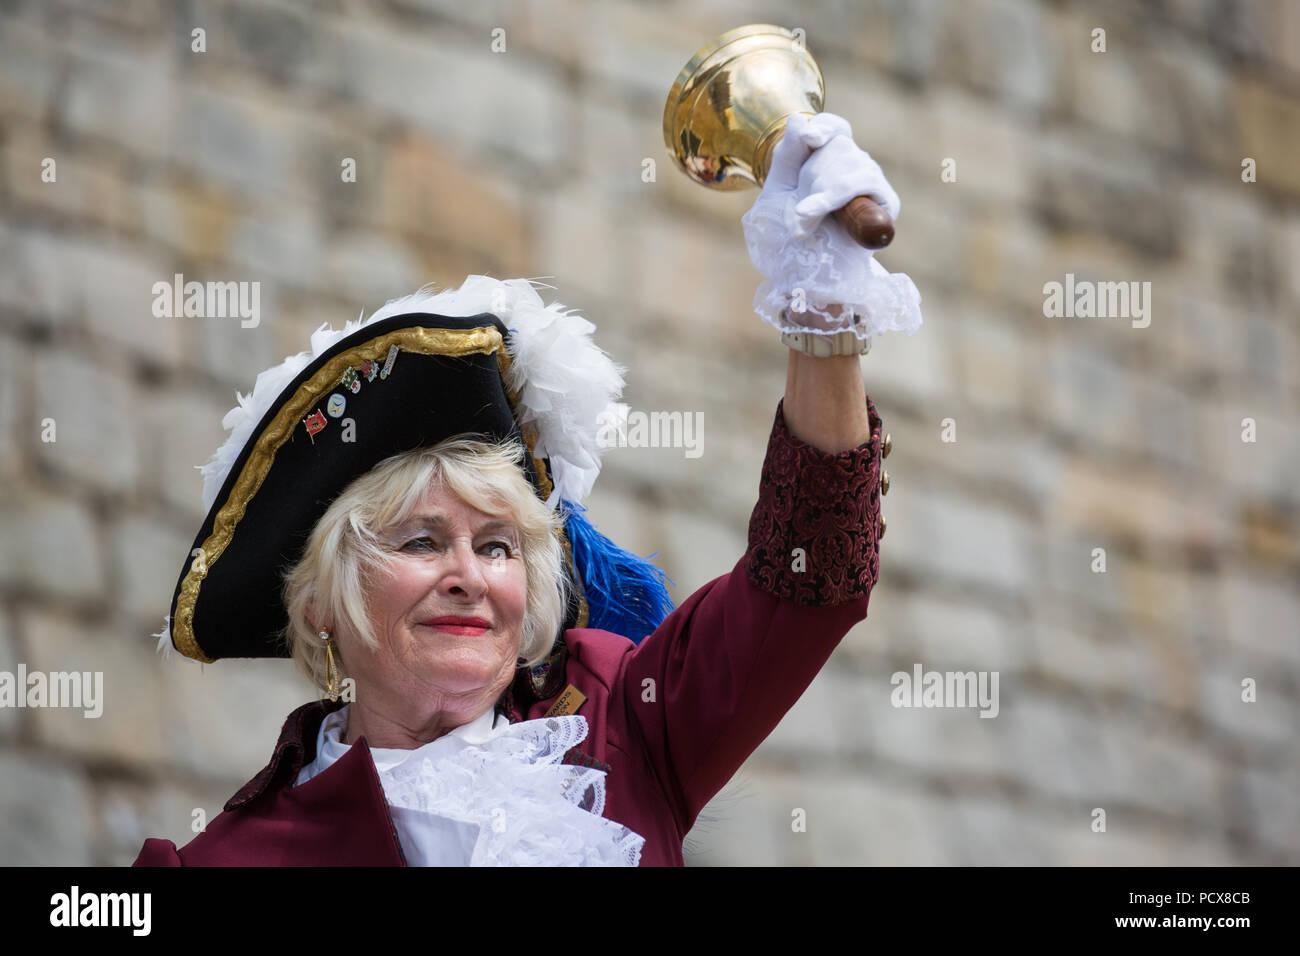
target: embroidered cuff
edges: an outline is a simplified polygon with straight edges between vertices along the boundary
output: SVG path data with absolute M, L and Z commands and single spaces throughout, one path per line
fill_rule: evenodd
M 857 448 L 830 455 L 793 436 L 783 420 L 783 401 L 779 402 L 762 472 L 759 498 L 750 520 L 746 568 L 750 581 L 758 588 L 799 605 L 834 605 L 867 596 L 879 577 L 880 488 L 882 423 L 870 398 L 866 399 L 871 427 L 870 440 Z

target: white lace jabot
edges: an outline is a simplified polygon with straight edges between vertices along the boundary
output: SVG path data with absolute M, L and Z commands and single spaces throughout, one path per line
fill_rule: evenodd
M 586 718 L 576 715 L 537 719 L 513 724 L 490 709 L 478 718 L 415 750 L 370 748 L 408 864 L 413 866 L 570 865 L 637 866 L 645 839 L 621 824 L 604 818 L 605 772 L 561 763 L 566 752 L 587 737 Z M 325 770 L 351 748 L 343 742 L 350 704 L 324 718 L 318 735 L 316 759 L 299 772 L 295 785 L 300 785 Z

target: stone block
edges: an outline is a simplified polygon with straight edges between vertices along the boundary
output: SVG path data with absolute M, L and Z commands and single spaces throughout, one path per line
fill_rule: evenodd
M 0 302 L 8 314 L 5 321 L 12 322 L 17 317 L 34 320 L 47 329 L 75 326 L 84 321 L 81 315 L 80 286 L 67 281 L 67 274 L 76 274 L 87 245 L 83 241 L 33 228 L 16 229 L 0 222 Z
M 23 593 L 48 596 L 61 601 L 86 601 L 105 598 L 107 591 L 106 562 L 95 521 L 87 505 L 44 492 L 27 485 L 10 486 L 0 501 L 0 524 L 4 529 L 0 539 L 0 579 Z
M 811 865 L 948 865 L 951 861 L 951 849 L 944 840 L 947 807 L 942 800 L 918 788 L 898 786 L 894 781 L 870 781 L 854 776 L 836 774 L 815 781 L 802 777 L 790 785 L 790 801 L 806 811 L 807 833 L 791 835 L 791 864 L 804 866 Z
M 921 288 L 923 325 L 911 335 L 893 332 L 874 337 L 872 351 L 861 361 L 867 393 L 878 405 L 887 399 L 903 404 L 939 410 L 958 396 L 956 365 L 960 349 L 953 337 L 943 334 L 942 329 L 949 324 L 948 299 Z
M 1232 97 L 1233 111 L 1239 135 L 1239 145 L 1243 155 L 1253 157 L 1257 163 L 1257 181 L 1271 191 L 1292 197 L 1300 193 L 1300 172 L 1288 158 L 1300 154 L 1300 106 L 1294 96 L 1254 75 L 1244 73 L 1236 78 Z
M 762 756 L 777 760 L 801 759 L 829 762 L 861 751 L 857 743 L 858 731 L 844 722 L 843 703 L 854 694 L 863 695 L 864 681 L 861 676 L 839 672 L 833 659 L 817 676 L 764 742 L 759 751 Z
M 272 198 L 295 190 L 295 113 L 278 105 L 273 98 L 236 92 L 230 87 L 197 78 L 167 92 L 167 102 L 175 114 L 175 133 L 155 141 L 168 144 L 167 160 L 212 185 L 247 197 Z M 184 56 L 203 56 L 186 52 Z
M 183 352 L 183 318 L 159 317 L 154 314 L 155 283 L 172 283 L 174 273 L 167 263 L 129 244 L 109 241 L 89 245 L 81 259 L 75 279 L 81 290 L 80 299 L 87 326 L 93 335 L 109 343 L 131 363 L 147 360 L 157 366 L 170 367 L 180 363 Z
M 1016 756 L 1003 715 L 1006 706 L 1021 694 L 1019 678 L 1012 674 L 999 674 L 995 698 L 991 676 L 985 678 L 985 689 L 991 693 L 987 702 L 980 700 L 978 682 L 975 696 L 959 708 L 955 699 L 942 702 L 953 706 L 902 706 L 912 698 L 906 693 L 914 687 L 915 663 L 922 663 L 922 674 L 937 671 L 971 672 L 973 667 L 897 659 L 897 672 L 879 672 L 859 682 L 857 704 L 845 694 L 841 696 L 839 715 L 843 732 L 856 738 L 858 750 L 908 770 L 948 778 L 977 778 L 994 779 L 1012 774 Z M 981 711 L 997 715 L 992 717 L 980 717 Z
M 1177 253 L 1183 211 L 1169 201 L 1157 158 L 1137 146 L 1117 146 L 1100 155 L 1084 131 L 1071 127 L 1055 136 L 1033 139 L 1036 203 L 1048 226 L 1061 233 L 1077 231 L 1127 243 L 1136 250 L 1159 260 Z
M 744 338 L 763 333 L 764 325 L 749 315 L 755 290 L 762 279 L 748 259 L 741 231 L 737 228 L 730 241 L 685 220 L 651 214 L 639 223 L 634 235 L 614 254 L 624 257 L 631 270 L 629 295 L 633 304 L 650 315 L 668 319 L 668 333 L 680 335 L 687 329 L 697 329 L 701 316 L 714 317 L 743 316 L 748 318 L 731 326 Z M 611 224 L 615 229 L 621 217 L 614 215 Z
M 262 308 L 264 315 L 274 311 L 267 304 L 268 288 L 277 285 L 309 289 L 321 284 L 328 266 L 324 233 L 318 209 L 312 207 L 296 206 L 292 208 L 264 208 L 255 216 L 247 216 L 232 224 L 229 247 L 230 265 L 220 272 L 209 267 L 209 275 L 188 277 L 203 281 L 239 281 L 262 280 Z
M 1300 860 L 1300 799 L 1296 799 L 1300 789 L 1300 755 L 1293 745 L 1281 754 L 1281 758 L 1270 765 L 1247 768 L 1237 783 L 1245 799 L 1244 820 L 1253 839 L 1279 864 L 1293 866 Z
M 0 830 L 0 863 L 6 866 L 86 866 L 92 864 L 91 833 L 91 796 L 84 773 L 79 767 L 44 755 L 22 751 L 0 750 L 0 810 L 6 823 Z
M 764 763 L 759 756 L 750 759 L 724 788 L 704 807 L 684 842 L 684 856 L 688 866 L 779 866 L 785 862 L 790 841 L 803 835 L 791 830 L 793 808 L 783 796 L 781 780 L 763 772 Z
M 1036 371 L 1045 378 L 1046 412 L 1050 424 L 1070 434 L 1080 446 L 1089 450 L 1089 455 L 1095 457 L 1105 449 L 1142 453 L 1146 451 L 1140 417 L 1133 412 L 1138 406 L 1140 380 L 1136 372 L 1094 351 L 1084 351 L 1066 346 L 1048 350 L 1046 363 Z
M 1300 620 L 1300 598 L 1290 574 L 1260 572 L 1248 574 L 1233 567 L 1223 572 L 1218 582 L 1224 607 L 1227 630 L 1224 636 L 1232 645 L 1274 658 L 1293 668 L 1300 662 L 1300 641 L 1296 640 L 1296 622 Z
M 38 741 L 45 750 L 75 755 L 81 761 L 115 761 L 129 765 L 159 761 L 163 755 L 163 727 L 173 719 L 173 713 L 166 710 L 154 660 L 154 641 L 147 636 L 121 635 L 64 614 L 30 611 L 20 618 L 27 644 L 28 671 L 91 673 L 96 690 L 101 692 L 100 717 L 86 716 L 86 708 L 47 707 L 28 711 Z
M 1063 276 L 1054 269 L 1053 250 L 1062 241 L 1036 220 L 1023 218 L 1003 209 L 981 209 L 970 213 L 969 234 L 969 253 L 963 261 L 965 271 L 956 274 L 964 283 L 959 301 L 968 301 L 976 295 L 1005 304 L 1005 312 L 1014 318 L 1028 322 L 1042 318 L 1044 302 L 1043 285 L 1050 281 L 1061 281 Z M 929 316 L 933 310 L 923 289 L 923 308 Z M 928 254 L 923 246 L 914 255 L 923 258 Z M 930 268 L 943 268 L 941 261 Z
M 58 43 L 35 24 L 16 17 L 6 16 L 0 29 L 0 114 L 7 117 L 17 115 L 39 122 L 47 122 L 53 109 L 63 65 Z
M 840 3 L 809 8 L 811 28 L 807 37 L 808 46 L 819 58 L 824 50 L 839 56 L 851 56 L 860 62 L 854 72 L 872 72 L 880 66 L 912 83 L 922 83 L 943 70 L 944 6 L 939 0 L 871 0 L 865 3 Z
M 1097 623 L 1084 620 L 1060 607 L 1041 608 L 1032 625 L 1035 649 L 1035 668 L 1051 685 L 1098 698 L 1106 695 L 1123 694 L 1139 701 L 1161 703 L 1172 707 L 1176 702 L 1166 696 L 1166 677 L 1156 669 L 1147 640 L 1142 634 L 1133 632 L 1103 633 Z
M 684 11 L 666 15 L 663 10 L 635 3 L 613 2 L 580 8 L 567 52 L 574 57 L 594 82 L 620 91 L 621 97 L 658 103 L 661 111 L 664 99 L 677 75 L 694 53 L 730 26 L 750 21 L 736 19 L 725 26 L 711 26 L 700 11 Z M 710 10 L 715 17 L 722 11 Z M 662 112 L 654 117 L 657 124 Z
M 1053 100 L 1055 87 L 1062 81 L 1058 74 L 1063 42 L 1051 29 L 1042 7 L 1024 0 L 981 0 L 975 4 L 947 8 L 953 63 L 962 79 L 981 92 L 1030 115 L 1040 112 Z
M 1021 516 L 998 505 L 973 501 L 966 497 L 917 481 L 891 488 L 884 512 L 890 528 L 881 551 L 892 550 L 891 564 L 900 571 L 1015 593 L 1031 592 L 1040 582 L 1040 564 L 1026 520 Z
M 171 839 L 179 849 L 199 835 L 196 826 L 206 826 L 220 813 L 225 802 L 242 782 L 229 784 L 190 785 L 161 781 L 147 784 L 113 781 L 102 784 L 95 793 L 96 865 L 117 867 L 130 866 L 138 856 L 147 838 Z
M 932 96 L 920 95 L 914 85 L 902 84 L 874 71 L 858 71 L 847 73 L 833 69 L 827 90 L 825 108 L 849 121 L 855 142 L 877 160 L 891 183 L 905 170 L 916 184 L 930 185 L 939 182 L 941 160 L 952 153 L 944 151 L 944 144 L 956 141 L 956 127 L 964 129 L 962 122 L 949 108 L 961 95 L 944 90 Z M 850 40 L 856 51 L 884 34 L 873 25 Z M 899 238 L 904 235 L 902 223 L 909 214 L 909 193 L 899 193 L 902 204 Z M 901 55 L 896 68 L 904 72 L 915 67 L 916 60 L 905 60 Z M 930 0 L 920 3 L 906 3 L 899 6 L 920 8 L 933 5 Z M 852 82 L 834 82 L 838 76 L 852 77 Z
M 32 422 L 29 410 L 33 385 L 27 363 L 20 360 L 21 351 L 18 339 L 0 333 L 0 480 L 8 483 L 16 480 L 27 459 L 27 451 L 34 441 L 39 441 L 39 422 Z
M 403 246 L 380 234 L 367 232 L 349 232 L 332 239 L 325 253 L 327 284 L 330 291 L 349 299 L 375 303 L 372 309 L 389 300 L 413 292 L 423 284 L 420 266 Z
M 976 793 L 963 793 L 947 801 L 944 816 L 946 847 L 951 865 L 968 866 L 1052 866 L 1057 846 L 1057 838 L 1053 831 L 1055 821 L 1032 804 Z
M 113 521 L 110 532 L 117 584 L 115 591 L 116 604 L 129 615 L 129 619 L 152 626 L 168 613 L 177 578 L 189 552 L 193 534 L 176 530 L 175 526 L 144 515 L 121 515 Z
M 1083 604 L 1096 612 L 1119 616 L 1125 611 L 1123 578 L 1132 561 L 1122 544 L 1122 539 L 1099 523 L 1080 525 L 1089 528 L 1088 532 L 1069 530 L 1068 526 L 1048 535 L 1044 542 L 1045 556 L 1043 569 L 1053 597 Z M 1094 571 L 1094 551 L 1097 547 L 1105 550 L 1105 571 Z
M 964 281 L 974 267 L 976 215 L 968 210 L 979 206 L 980 200 L 962 188 L 960 162 L 957 183 L 939 182 L 939 163 L 946 157 L 939 155 L 931 159 L 932 165 L 918 169 L 907 166 L 892 167 L 886 174 L 902 203 L 895 239 L 889 247 L 876 253 L 876 260 L 890 272 L 903 272 L 911 277 L 921 295 L 923 315 L 929 316 L 935 296 L 940 292 L 965 295 Z M 963 210 L 963 215 L 954 215 L 955 209 Z
M 208 461 L 229 434 L 221 425 L 224 415 L 236 402 L 234 394 L 229 392 L 227 398 L 216 397 L 224 390 L 197 387 L 191 390 L 160 390 L 151 392 L 141 414 L 148 440 L 143 458 L 145 488 L 148 494 L 189 519 L 180 528 L 196 532 L 206 512 L 202 505 L 203 477 L 197 468 Z M 175 569 L 166 576 L 173 583 L 184 555 L 184 545 L 192 539 L 186 538 L 181 551 L 174 555 Z M 245 394 L 251 390 L 258 367 L 247 371 L 246 380 L 238 383 Z
M 79 153 L 66 144 L 55 141 L 44 128 L 15 123 L 9 131 L 8 140 L 0 156 L 0 167 L 10 188 L 10 199 L 16 209 L 30 209 L 45 217 L 85 221 L 125 232 L 133 230 L 138 221 L 138 210 L 131 204 L 129 190 L 123 174 L 113 162 Z M 53 160 L 54 182 L 44 181 L 47 159 Z
M 731 572 L 747 548 L 744 531 L 728 524 L 722 524 L 703 514 L 674 511 L 667 514 L 662 523 L 663 535 L 660 562 L 675 582 L 669 593 L 678 605 L 701 587 L 719 576 Z
M 1300 489 L 1294 477 L 1300 472 L 1300 430 L 1291 418 L 1275 414 L 1276 402 L 1262 395 L 1247 393 L 1231 396 L 1205 411 L 1202 427 L 1205 431 L 1203 445 L 1217 450 L 1207 465 L 1222 476 L 1223 506 L 1228 509 L 1241 502 L 1254 499 L 1285 506 L 1300 503 Z M 1249 436 L 1248 427 L 1253 433 L 1253 440 L 1242 440 Z
M 318 696 L 287 660 L 225 660 L 213 665 L 199 665 L 174 653 L 171 660 L 156 661 L 157 675 L 162 689 L 158 712 L 167 718 L 161 729 L 168 764 L 200 780 L 248 781 L 269 761 L 284 720 L 296 708 Z
M 981 98 L 964 91 L 938 90 L 932 100 L 928 134 L 934 138 L 934 151 L 925 168 L 948 194 L 959 193 L 967 203 L 982 205 L 997 204 L 1013 208 L 1032 199 L 1031 132 L 1024 120 L 1001 104 L 991 105 Z M 940 163 L 948 157 L 955 161 L 956 182 L 945 182 L 939 178 Z
M 1269 666 L 1266 659 L 1224 648 L 1203 661 L 1198 689 L 1200 710 L 1206 720 L 1231 735 L 1234 742 L 1250 751 L 1265 755 L 1263 762 L 1271 762 L 1279 751 L 1284 752 L 1293 738 L 1297 719 L 1297 702 L 1286 686 L 1283 672 Z M 1254 680 L 1254 700 L 1243 700 L 1243 680 Z
M 1010 416 L 1031 405 L 1028 400 L 1032 375 L 1029 371 L 1041 361 L 1041 349 L 1031 331 L 1011 325 L 982 306 L 974 304 L 954 305 L 950 314 L 957 321 L 962 347 L 956 357 L 961 383 L 961 398 L 975 404 Z
M 901 634 L 910 640 L 915 650 L 914 659 L 929 669 L 975 670 L 998 671 L 1007 678 L 1026 669 L 1032 657 L 1031 637 L 1026 626 L 1011 609 L 996 610 L 954 594 L 935 591 L 921 594 L 909 602 L 900 622 Z
M 1187 140 L 1176 69 L 1170 57 L 1158 55 L 1158 47 L 1148 41 L 1146 32 L 1097 22 L 1106 18 L 1080 12 L 1072 18 L 1068 41 L 1072 48 L 1067 63 L 1071 73 L 1071 112 L 1083 123 L 1094 127 L 1108 137 L 1119 137 L 1170 150 L 1184 147 Z M 1092 52 L 1091 31 L 1096 25 L 1107 29 L 1107 48 L 1105 52 Z M 1208 117 L 1213 116 L 1214 102 L 1204 104 Z M 1226 119 L 1220 102 L 1220 117 Z
M 1022 693 L 1004 694 L 999 718 L 982 722 L 996 725 L 1006 748 L 1007 763 L 1016 782 L 1054 798 L 1073 801 L 1076 807 L 1085 808 L 1135 800 L 1145 781 L 1127 737 L 1130 731 L 1115 719 L 1100 720 L 1097 707 L 1085 709 L 1027 688 Z
M 6 607 L 0 610 L 0 671 L 16 675 L 18 662 L 24 658 L 19 637 L 15 630 L 13 613 Z M 24 710 L 8 707 L 0 708 L 0 739 L 12 740 L 18 737 L 22 731 Z
M 493 53 L 491 31 L 483 30 L 480 44 L 430 31 L 396 32 L 361 24 L 347 32 L 346 45 L 341 51 L 346 88 L 360 103 L 387 113 L 418 130 L 430 132 L 460 144 L 464 148 L 505 155 L 536 167 L 554 168 L 564 160 L 568 145 L 565 133 L 569 108 L 559 72 L 526 56 L 509 53 L 509 34 L 505 52 Z M 423 95 L 434 89 L 438 95 Z
M 108 493 L 126 494 L 139 482 L 139 449 L 138 406 L 133 383 L 115 366 L 95 362 L 70 352 L 42 351 L 32 356 L 35 381 L 34 416 L 37 422 L 54 419 L 54 441 L 36 441 L 37 459 L 53 469 Z
M 69 62 L 68 76 L 59 105 L 59 122 L 78 135 L 101 138 L 132 154 L 158 155 L 162 151 L 157 144 L 184 144 L 184 150 L 201 153 L 221 144 L 215 137 L 200 143 L 191 138 L 194 128 L 187 125 L 191 105 L 176 95 L 176 63 L 173 54 L 164 43 L 129 51 L 98 41 L 81 43 Z
M 371 175 L 379 180 L 376 210 L 385 226 L 417 238 L 420 243 L 432 242 L 461 246 L 485 262 L 476 272 L 509 276 L 532 273 L 529 256 L 532 227 L 526 214 L 526 198 L 511 180 L 484 167 L 483 158 L 461 148 L 453 149 L 428 138 L 412 134 L 398 138 L 379 160 L 382 165 Z M 547 214 L 561 216 L 566 213 L 583 218 L 581 224 L 568 219 L 564 240 L 588 251 L 587 236 L 580 230 L 592 228 L 604 210 L 592 205 L 598 195 L 587 191 L 582 204 L 571 210 L 550 208 L 545 191 L 537 200 Z M 543 270 L 554 273 L 562 291 L 583 280 L 589 270 L 580 266 L 563 270 L 543 256 Z M 563 225 L 544 221 L 540 226 Z
M 210 184 L 189 184 L 146 182 L 133 184 L 131 188 L 131 204 L 140 216 L 142 229 L 147 236 L 172 250 L 185 260 L 198 263 L 210 263 L 226 261 L 232 229 L 238 220 L 238 206 L 232 194 Z

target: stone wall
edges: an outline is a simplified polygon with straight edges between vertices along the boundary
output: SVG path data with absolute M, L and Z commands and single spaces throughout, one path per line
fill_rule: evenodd
M 750 310 L 756 282 L 737 222 L 756 194 L 712 194 L 690 183 L 667 161 L 660 130 L 664 94 L 687 57 L 720 31 L 754 21 L 802 28 L 828 79 L 828 108 L 847 117 L 904 199 L 897 240 L 879 259 L 917 281 L 927 322 L 915 337 L 883 336 L 863 363 L 866 384 L 894 439 L 881 577 L 869 610 L 798 705 L 709 809 L 687 843 L 693 864 L 1255 864 L 1300 862 L 1300 425 L 1300 5 L 1283 0 L 1118 3 L 926 0 L 763 2 L 328 0 L 314 2 L 2 0 L 0 33 L 0 669 L 103 671 L 105 712 L 0 708 L 0 863 L 129 864 L 147 835 L 188 842 L 196 807 L 210 815 L 265 763 L 284 715 L 313 693 L 284 662 L 162 662 L 152 641 L 202 513 L 197 470 L 223 438 L 219 419 L 260 370 L 304 345 L 308 334 L 432 281 L 454 287 L 467 274 L 550 276 L 558 298 L 598 323 L 598 342 L 630 368 L 626 398 L 634 409 L 704 412 L 704 454 L 690 459 L 679 449 L 612 449 L 591 509 L 596 524 L 629 549 L 659 553 L 680 600 L 738 559 L 786 363 L 783 347 Z M 262 320 L 154 318 L 151 287 L 174 276 L 260 283 Z M 998 672 L 1000 712 L 892 707 L 891 674 L 924 669 Z M 1077 280 L 1151 283 L 1149 320 L 1047 317 L 1044 283 Z

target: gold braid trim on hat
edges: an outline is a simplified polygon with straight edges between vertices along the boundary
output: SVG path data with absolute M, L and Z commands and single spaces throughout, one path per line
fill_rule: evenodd
M 495 354 L 513 413 L 517 416 L 518 392 L 509 388 L 507 375 L 512 363 L 498 328 L 491 326 L 472 329 L 445 329 L 411 328 L 388 333 L 332 357 L 282 404 L 271 423 L 254 440 L 253 447 L 228 498 L 215 517 L 212 531 L 183 579 L 172 624 L 172 636 L 177 649 L 189 658 L 206 663 L 217 661 L 203 652 L 193 631 L 193 617 L 202 580 L 230 543 L 237 526 L 273 464 L 278 449 L 288 440 L 307 413 L 337 386 L 345 371 L 365 360 L 382 360 L 394 344 L 401 350 L 429 355 L 458 356 L 473 354 Z M 579 574 L 574 566 L 570 543 L 562 527 L 557 530 L 578 592 L 578 627 L 586 626 L 588 609 Z M 543 461 L 533 455 L 537 435 L 530 429 L 523 434 L 538 476 L 542 499 L 549 498 L 553 487 Z

